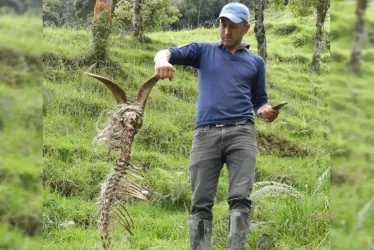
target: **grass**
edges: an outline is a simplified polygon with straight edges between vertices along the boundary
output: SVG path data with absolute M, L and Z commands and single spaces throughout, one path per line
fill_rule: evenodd
M 290 185 L 299 191 L 301 195 L 296 201 L 286 196 L 275 199 L 271 197 L 260 199 L 254 210 L 252 221 L 253 228 L 247 245 L 247 249 L 254 249 L 258 238 L 265 233 L 271 236 L 271 249 L 327 249 L 329 245 L 329 188 L 328 181 L 319 184 L 318 178 L 329 168 L 330 119 L 329 114 L 330 103 L 328 75 L 329 67 L 327 63 L 322 63 L 322 74 L 311 73 L 308 65 L 311 61 L 313 48 L 312 37 L 314 22 L 311 18 L 299 21 L 286 14 L 267 13 L 269 59 L 267 63 L 268 88 L 271 104 L 287 99 L 290 103 L 282 112 L 278 120 L 270 125 L 256 119 L 257 134 L 259 141 L 259 154 L 255 181 L 275 181 Z M 114 108 L 114 101 L 107 89 L 96 81 L 81 74 L 90 67 L 76 67 L 73 63 L 88 54 L 89 31 L 64 28 L 46 28 L 44 34 L 44 69 L 45 75 L 43 83 L 44 145 L 44 206 L 43 213 L 45 221 L 44 247 L 50 249 L 99 249 L 101 245 L 98 229 L 95 203 L 100 191 L 100 185 L 110 172 L 118 154 L 109 151 L 104 147 L 92 145 L 97 126 L 101 124 L 103 110 Z M 133 144 L 132 163 L 144 169 L 144 181 L 137 182 L 158 193 L 159 199 L 147 202 L 126 198 L 127 206 L 135 222 L 135 237 L 130 237 L 115 226 L 113 234 L 113 249 L 189 249 L 187 221 L 191 197 L 188 163 L 196 111 L 197 89 L 197 71 L 186 67 L 176 66 L 176 78 L 171 82 L 162 80 L 154 87 L 147 103 L 144 124 Z M 146 34 L 152 40 L 141 44 L 126 36 L 111 34 L 109 58 L 118 63 L 124 71 L 122 75 L 111 68 L 91 68 L 92 72 L 114 79 L 123 86 L 133 101 L 140 84 L 153 74 L 153 57 L 158 50 L 195 41 L 218 42 L 218 29 L 199 29 Z M 228 174 L 225 167 L 221 174 L 214 209 L 213 243 L 216 250 L 225 248 L 228 207 L 227 202 Z M 252 30 L 244 39 L 252 45 L 252 51 L 256 52 L 254 36 Z M 328 61 L 329 55 L 328 50 L 323 50 L 323 57 Z M 254 228 L 264 222 L 269 226 Z
M 43 130 L 42 117 L 42 105 L 40 77 L 41 73 L 41 49 L 38 45 L 41 37 L 39 21 L 36 17 L 5 16 L 0 17 L 0 30 L 1 34 L 0 49 L 0 154 L 1 161 L 0 166 L 0 249 L 40 249 L 42 244 L 43 219 L 42 214 L 42 199 L 41 195 L 42 187 L 41 179 L 42 173 L 42 134 Z
M 0 32 L 2 34 L 2 38 L 0 42 L 0 48 L 9 48 L 21 53 L 25 55 L 34 56 L 40 56 L 43 47 L 39 46 L 42 36 L 42 20 L 39 18 L 31 16 L 27 16 L 18 18 L 11 15 L 2 15 L 1 19 L 1 23 Z M 24 29 L 20 28 L 15 27 L 24 27 Z
M 331 35 L 334 40 L 335 48 L 332 52 L 332 58 L 335 63 L 331 73 L 331 79 L 333 83 L 331 87 L 332 99 L 331 106 L 332 110 L 331 123 L 332 137 L 331 158 L 333 167 L 331 192 L 332 244 L 332 249 L 370 249 L 374 247 L 373 229 L 374 207 L 371 201 L 374 193 L 374 186 L 371 178 L 374 174 L 373 157 L 373 117 L 372 113 L 374 109 L 371 96 L 374 90 L 370 80 L 373 76 L 373 53 L 372 42 L 369 36 L 365 36 L 362 44 L 363 48 L 360 74 L 356 76 L 349 71 L 349 61 L 352 42 L 352 29 L 355 7 L 353 2 L 345 1 L 343 2 L 334 2 L 333 6 Z M 374 31 L 374 20 L 370 14 L 374 9 L 374 5 L 370 2 L 365 17 L 365 31 L 367 35 Z
M 256 120 L 259 150 L 255 182 L 274 181 L 290 185 L 302 193 L 297 202 L 289 198 L 265 198 L 259 201 L 253 212 L 252 227 L 247 247 L 254 250 L 257 240 L 264 234 L 270 235 L 271 249 L 373 249 L 373 201 L 373 109 L 372 101 L 373 86 L 368 78 L 372 77 L 374 53 L 370 36 L 364 38 L 360 76 L 355 76 L 349 72 L 348 65 L 352 40 L 352 28 L 354 17 L 354 3 L 349 1 L 332 1 L 331 25 L 327 22 L 324 30 L 333 42 L 331 70 L 329 52 L 324 48 L 322 56 L 322 71 L 320 75 L 311 73 L 308 68 L 313 48 L 314 18 L 295 19 L 288 13 L 266 12 L 268 51 L 267 74 L 269 95 L 272 104 L 285 99 L 290 102 L 276 122 L 269 124 Z M 44 30 L 43 48 L 40 44 L 41 19 L 29 17 L 0 16 L 0 18 L 0 124 L 0 249 L 40 249 L 42 245 L 47 249 L 102 249 L 97 224 L 96 198 L 100 191 L 100 184 L 111 170 L 117 155 L 101 147 L 93 147 L 92 140 L 96 134 L 95 127 L 102 111 L 114 107 L 114 102 L 108 90 L 97 82 L 81 75 L 89 67 L 77 67 L 74 63 L 89 52 L 89 31 L 64 28 L 48 28 Z M 196 70 L 177 66 L 177 76 L 172 82 L 164 81 L 157 83 L 147 104 L 145 122 L 133 146 L 132 163 L 145 169 L 142 184 L 162 195 L 158 201 L 142 202 L 127 198 L 127 206 L 135 221 L 135 237 L 129 237 L 116 227 L 113 236 L 113 249 L 188 249 L 187 219 L 190 202 L 188 160 L 196 107 L 197 87 Z M 198 29 L 147 34 L 153 42 L 140 44 L 128 37 L 111 35 L 110 59 L 119 63 L 126 75 L 110 68 L 92 69 L 97 73 L 116 79 L 133 98 L 137 89 L 153 72 L 153 55 L 160 49 L 195 41 L 218 41 L 217 29 Z M 217 249 L 225 249 L 227 218 L 227 169 L 221 173 L 214 211 L 213 245 Z M 366 30 L 372 33 L 374 29 L 373 8 L 371 3 L 365 15 Z M 244 39 L 251 44 L 251 50 L 255 52 L 256 42 L 252 30 Z M 40 85 L 42 50 L 45 58 L 43 89 Z M 331 166 L 332 185 L 322 177 Z M 44 139 L 44 170 L 42 174 L 41 146 Z M 40 236 L 43 222 L 45 237 Z M 40 180 L 43 176 L 44 192 Z

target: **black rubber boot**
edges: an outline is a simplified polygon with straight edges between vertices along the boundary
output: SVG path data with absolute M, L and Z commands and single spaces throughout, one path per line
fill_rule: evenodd
M 206 220 L 196 217 L 191 216 L 188 220 L 189 231 L 190 239 L 190 249 L 193 250 L 211 250 L 211 245 L 212 225 L 212 221 L 208 220 Z
M 250 221 L 249 220 L 250 215 L 249 213 L 234 209 L 230 211 L 229 222 L 228 238 L 227 243 L 227 250 L 244 250 L 248 237 Z

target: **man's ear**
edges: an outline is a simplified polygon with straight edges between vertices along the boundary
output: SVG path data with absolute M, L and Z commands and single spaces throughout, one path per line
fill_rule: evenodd
M 245 31 L 246 29 L 246 34 L 248 32 L 250 28 L 250 24 L 248 24 L 250 23 L 246 24 Z

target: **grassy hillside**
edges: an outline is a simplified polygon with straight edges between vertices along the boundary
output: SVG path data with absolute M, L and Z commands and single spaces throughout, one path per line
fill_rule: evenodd
M 41 72 L 42 68 L 41 57 L 41 49 L 38 45 L 41 38 L 41 22 L 35 18 L 28 17 L 0 16 L 0 23 L 0 236 L 0 249 L 40 249 L 42 242 L 41 234 L 42 230 L 42 185 L 41 181 L 42 171 L 42 119 Z
M 373 231 L 374 227 L 374 185 L 373 181 L 374 171 L 374 131 L 374 118 L 373 114 L 374 108 L 373 100 L 374 88 L 372 81 L 374 74 L 374 50 L 373 45 L 374 19 L 371 14 L 374 10 L 374 4 L 369 1 L 369 6 L 366 12 L 365 19 L 366 24 L 364 36 L 360 76 L 355 76 L 350 73 L 348 66 L 351 51 L 352 39 L 352 29 L 354 21 L 354 13 L 355 5 L 353 1 L 345 1 L 341 2 L 334 2 L 332 7 L 334 11 L 331 17 L 332 21 L 331 34 L 334 44 L 331 55 L 334 62 L 332 69 L 331 80 L 333 84 L 331 89 L 332 105 L 331 127 L 332 131 L 332 146 L 331 150 L 333 171 L 332 176 L 331 198 L 332 236 L 332 249 L 374 249 L 374 243 Z
M 313 18 L 299 20 L 285 14 L 268 13 L 266 26 L 268 36 L 269 58 L 267 65 L 268 90 L 272 104 L 284 100 L 290 101 L 276 122 L 268 124 L 256 119 L 259 154 L 255 182 L 274 181 L 290 185 L 301 193 L 297 199 L 280 196 L 275 192 L 262 197 L 254 209 L 251 230 L 247 248 L 255 249 L 256 241 L 264 234 L 269 234 L 271 249 L 329 249 L 329 166 L 330 108 L 328 52 L 324 47 L 322 73 L 316 74 L 309 71 L 308 66 L 312 59 L 314 23 Z M 101 189 L 100 185 L 111 171 L 117 155 L 103 147 L 94 147 L 91 142 L 96 135 L 96 124 L 106 118 L 100 115 L 104 110 L 113 108 L 115 103 L 109 91 L 96 81 L 83 75 L 88 66 L 80 66 L 77 62 L 88 53 L 89 31 L 63 28 L 49 28 L 44 30 L 44 75 L 43 88 L 44 106 L 44 194 L 44 248 L 49 249 L 100 249 L 101 245 L 97 224 L 96 199 Z M 147 103 L 144 124 L 133 145 L 132 164 L 144 168 L 145 179 L 137 182 L 162 195 L 160 199 L 147 202 L 124 198 L 135 223 L 135 237 L 129 237 L 115 226 L 112 249 L 189 249 L 187 220 L 191 197 L 188 170 L 188 162 L 193 133 L 197 95 L 197 75 L 195 70 L 185 67 L 177 67 L 176 76 L 172 83 L 167 80 L 158 82 L 154 88 Z M 109 57 L 121 67 L 124 73 L 112 67 L 90 68 L 92 72 L 114 79 L 134 98 L 138 87 L 153 74 L 153 57 L 158 50 L 195 41 L 208 41 L 215 42 L 219 40 L 218 29 L 200 29 L 189 31 L 154 33 L 148 35 L 153 41 L 141 44 L 131 38 L 118 35 L 111 35 Z M 221 175 L 214 210 L 213 246 L 217 249 L 225 249 L 228 208 L 227 200 L 227 169 Z M 244 39 L 252 45 L 252 51 L 256 52 L 254 35 L 251 31 Z M 329 34 L 329 22 L 325 30 Z

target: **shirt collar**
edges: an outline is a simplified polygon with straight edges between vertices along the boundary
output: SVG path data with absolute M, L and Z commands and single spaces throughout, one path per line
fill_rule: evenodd
M 250 47 L 251 46 L 247 43 L 241 43 L 241 49 L 249 49 Z M 219 47 L 226 50 L 226 48 L 224 46 L 222 41 L 218 43 Z

